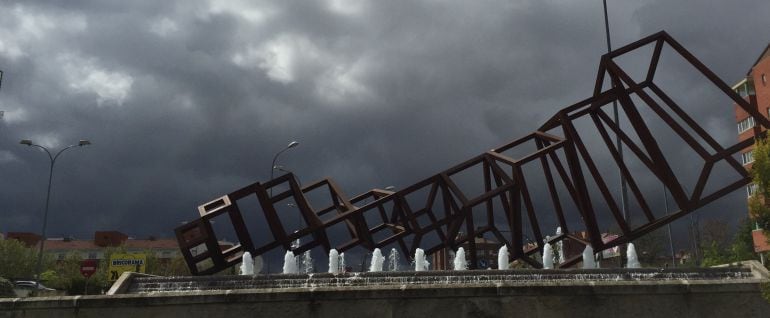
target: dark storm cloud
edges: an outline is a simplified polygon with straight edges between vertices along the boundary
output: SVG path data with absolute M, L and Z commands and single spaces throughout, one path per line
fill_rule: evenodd
M 52 201 L 50 233 L 86 237 L 94 230 L 115 229 L 139 236 L 153 234 L 167 236 L 179 222 L 196 217 L 195 206 L 249 183 L 268 179 L 271 157 L 291 140 L 300 140 L 301 146 L 282 155 L 280 162 L 307 182 L 331 175 L 350 196 L 372 187 L 405 186 L 533 130 L 559 109 L 590 96 L 600 55 L 606 51 L 600 1 L 493 1 L 478 2 L 406 1 L 257 1 L 65 2 L 3 2 L 0 23 L 0 69 L 5 70 L 0 109 L 8 111 L 0 127 L 0 219 L 0 231 L 38 231 L 47 176 L 45 155 L 17 144 L 20 138 L 31 138 L 56 150 L 83 137 L 93 140 L 93 147 L 68 151 L 57 164 Z M 665 28 L 729 83 L 740 78 L 769 39 L 760 33 L 769 3 L 749 0 L 729 3 L 703 1 L 699 5 L 652 1 L 609 2 L 615 47 Z M 722 141 L 735 137 L 731 104 L 704 107 L 702 119 Z M 712 210 L 745 211 L 742 195 L 734 195 Z M 694 78 L 686 78 L 679 84 L 691 91 L 699 85 Z

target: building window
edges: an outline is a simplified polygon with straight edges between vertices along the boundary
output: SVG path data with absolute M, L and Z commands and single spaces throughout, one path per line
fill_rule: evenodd
M 754 95 L 755 93 L 753 82 L 749 79 L 743 81 L 738 85 L 733 88 L 735 92 L 739 94 L 740 96 L 745 98 L 746 97 L 750 95 Z
M 746 187 L 747 195 L 749 197 L 753 196 L 756 192 L 757 192 L 758 188 L 757 184 L 752 183 Z
M 64 260 L 66 255 L 64 254 L 66 253 L 58 253 L 57 255 L 57 259 L 60 260 Z
M 97 253 L 95 252 L 89 252 L 88 255 L 88 259 L 97 259 L 98 257 L 97 258 Z
M 753 117 L 749 117 L 743 120 L 742 120 L 737 124 L 739 133 L 741 133 L 750 129 L 754 127 L 755 125 L 755 121 Z
M 743 165 L 749 164 L 750 163 L 754 161 L 753 154 L 753 150 L 741 154 L 742 158 Z

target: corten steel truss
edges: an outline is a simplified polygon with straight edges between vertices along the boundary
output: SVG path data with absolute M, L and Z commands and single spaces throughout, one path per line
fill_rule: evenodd
M 737 153 L 753 144 L 754 140 L 745 140 L 726 148 L 722 147 L 655 83 L 654 78 L 663 47 L 670 47 L 721 91 L 756 120 L 755 132 L 760 136 L 770 124 L 758 111 L 754 100 L 744 100 L 704 65 L 665 32 L 660 32 L 602 56 L 593 96 L 560 111 L 536 131 L 522 138 L 486 152 L 458 165 L 396 192 L 378 189 L 350 198 L 346 197 L 332 180 L 326 179 L 301 187 L 291 173 L 263 183 L 255 183 L 200 206 L 200 218 L 175 229 L 180 248 L 192 273 L 197 275 L 214 273 L 239 263 L 243 252 L 259 255 L 277 248 L 292 250 L 292 241 L 302 237 L 306 242 L 293 250 L 296 255 L 319 246 L 327 252 L 332 248 L 342 252 L 357 246 L 371 249 L 397 244 L 405 255 L 412 255 L 416 247 L 423 247 L 428 255 L 444 248 L 467 246 L 472 269 L 477 265 L 475 237 L 488 233 L 509 247 L 511 259 L 517 259 L 536 267 L 543 266 L 531 255 L 542 250 L 544 242 L 553 243 L 568 238 L 587 244 L 599 251 L 626 243 L 675 220 L 751 182 L 749 172 L 734 158 Z M 653 112 L 703 160 L 699 177 L 691 193 L 681 184 L 640 112 L 644 106 Z M 601 139 L 624 177 L 644 219 L 641 226 L 633 226 L 624 219 L 620 209 L 583 139 Z M 528 185 L 536 181 L 524 175 L 522 168 L 528 164 L 539 165 L 537 181 L 545 182 L 556 219 L 564 233 L 571 233 L 566 213 L 578 213 L 587 235 L 585 239 L 568 234 L 551 237 L 544 236 L 539 220 L 545 211 L 536 212 Z M 679 210 L 667 215 L 655 216 L 628 166 L 628 158 L 622 159 L 612 137 L 619 137 L 624 147 L 646 168 L 646 172 L 662 182 L 671 194 Z M 240 201 L 255 197 L 273 238 L 264 242 L 253 242 L 242 215 Z M 635 81 L 615 62 L 615 58 L 648 45 L 655 46 L 646 76 L 643 81 Z M 226 250 L 220 248 L 210 220 L 223 215 L 230 216 L 239 244 Z M 292 198 L 306 226 L 289 234 L 279 216 L 278 203 Z M 725 185 L 719 179 L 717 189 L 704 194 L 714 166 L 723 161 L 738 174 L 738 180 Z M 603 243 L 596 212 L 599 207 L 609 210 L 620 233 L 618 239 Z M 480 167 L 484 193 L 473 194 L 463 190 L 459 175 L 478 172 Z M 626 131 L 607 114 L 606 109 L 615 100 L 632 126 Z M 346 228 L 349 241 L 332 246 L 327 230 L 336 225 Z M 578 134 L 574 121 L 589 118 L 599 135 L 586 136 Z M 306 197 L 318 191 L 328 191 L 329 205 L 321 208 L 311 206 Z M 519 158 L 510 157 L 507 152 L 533 145 L 537 150 Z M 559 266 L 571 266 L 582 259 L 578 254 Z M 534 237 L 534 242 L 524 243 L 526 226 Z M 607 77 L 613 85 L 609 90 L 601 89 Z M 503 228 L 495 223 L 495 216 L 505 220 Z M 598 189 L 599 195 L 590 196 L 589 189 Z M 483 224 L 475 224 L 479 218 L 487 219 Z M 271 187 L 275 194 L 269 195 Z

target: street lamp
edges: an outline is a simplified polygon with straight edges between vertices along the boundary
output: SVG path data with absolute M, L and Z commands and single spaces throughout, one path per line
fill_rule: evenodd
M 276 161 L 280 154 L 286 151 L 299 145 L 299 142 L 295 141 L 291 141 L 285 148 L 277 153 L 274 157 L 272 161 L 270 175 L 270 180 L 272 180 L 274 175 L 274 171 L 276 168 Z M 272 198 L 272 186 L 270 189 L 270 195 Z
M 37 276 L 36 283 L 39 284 L 42 261 L 43 249 L 46 238 L 47 221 L 49 209 L 50 196 L 51 190 L 54 165 L 58 157 L 65 151 L 72 148 L 86 146 L 92 144 L 87 140 L 81 140 L 76 144 L 70 145 L 60 150 L 54 155 L 45 147 L 34 143 L 31 140 L 25 139 L 20 141 L 20 144 L 39 148 L 45 151 L 50 160 L 49 175 L 46 199 L 43 222 L 41 233 L 41 242 L 39 246 L 38 257 L 35 272 Z
M 280 165 L 275 165 L 273 169 L 278 170 L 285 173 L 292 173 L 294 177 L 297 181 L 299 186 L 300 186 L 300 189 L 302 189 L 302 183 L 300 179 L 296 173 L 285 168 L 284 166 Z

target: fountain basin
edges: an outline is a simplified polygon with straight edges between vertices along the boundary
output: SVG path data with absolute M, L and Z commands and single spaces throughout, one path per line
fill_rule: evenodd
M 492 317 L 511 316 L 534 317 L 592 317 L 603 316 L 646 317 L 664 315 L 675 317 L 770 317 L 770 304 L 761 297 L 761 285 L 770 282 L 767 271 L 756 262 L 746 262 L 740 267 L 697 269 L 637 269 L 462 271 L 456 272 L 436 271 L 395 273 L 391 272 L 299 275 L 176 277 L 150 277 L 127 273 L 114 285 L 110 295 L 49 297 L 18 299 L 0 299 L 0 317 L 197 317 L 236 317 L 257 315 L 263 317 L 413 317 L 417 316 L 448 317 Z
M 553 285 L 624 282 L 706 281 L 711 280 L 727 281 L 753 279 L 755 275 L 750 268 L 739 267 L 719 268 L 665 269 L 579 269 L 557 270 L 482 270 L 448 271 L 390 272 L 343 273 L 337 274 L 324 273 L 306 274 L 282 274 L 243 276 L 213 276 L 165 277 L 129 274 L 115 290 L 112 294 L 133 294 L 175 292 L 269 289 L 346 288 L 372 287 L 383 288 L 389 286 L 453 286 L 457 287 L 470 286 L 494 286 Z

